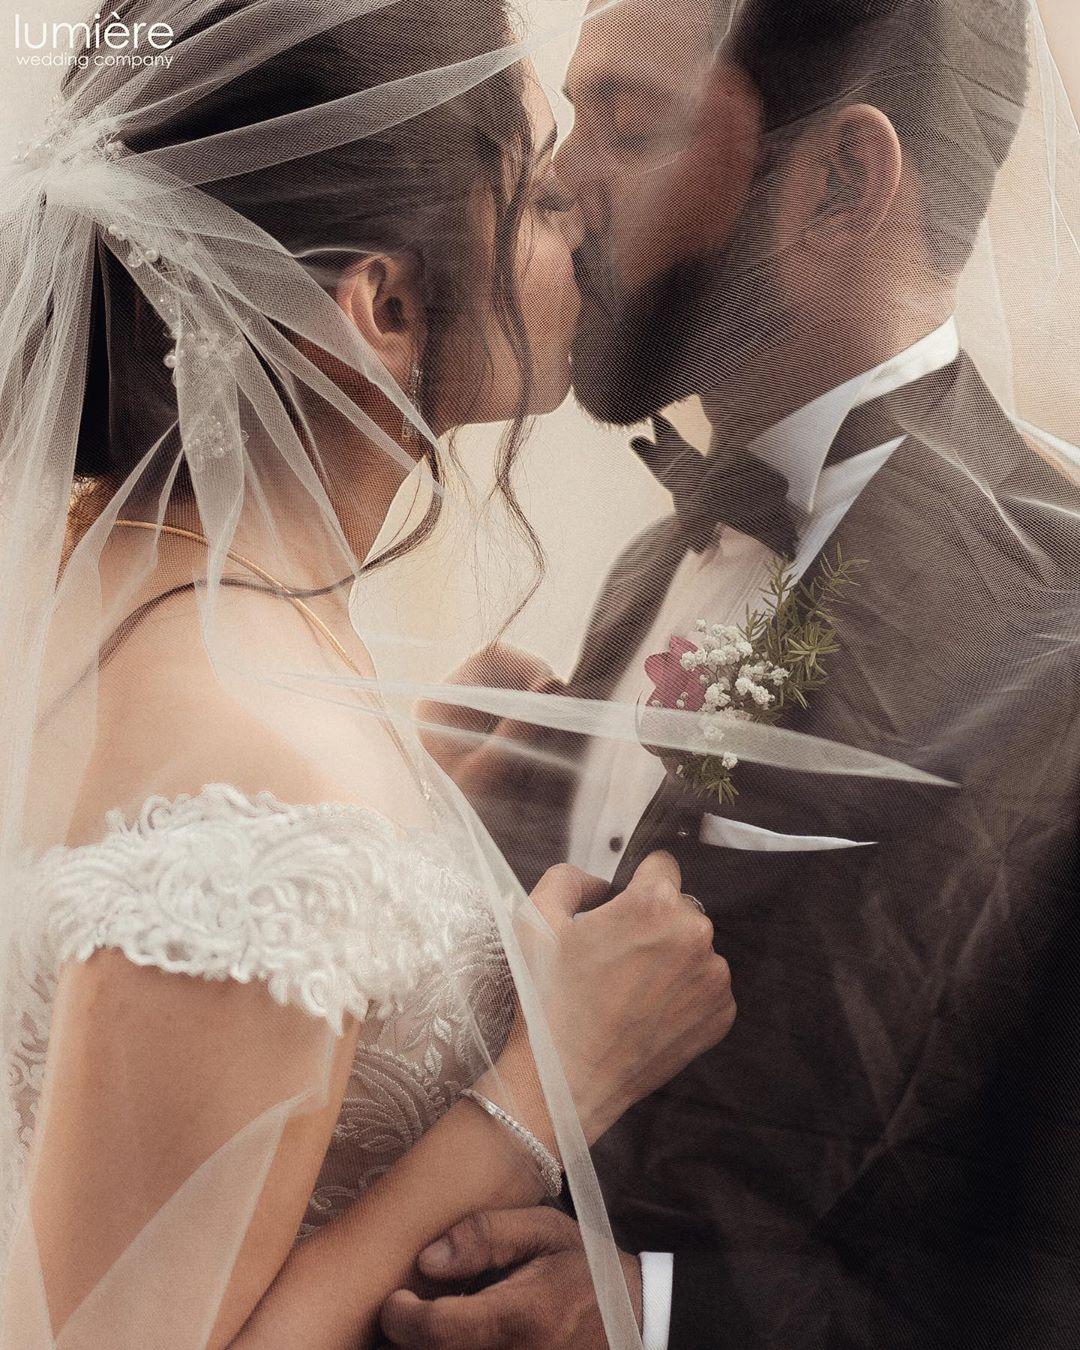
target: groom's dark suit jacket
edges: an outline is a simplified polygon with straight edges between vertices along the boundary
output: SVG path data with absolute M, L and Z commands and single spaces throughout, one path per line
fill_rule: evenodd
M 1080 547 L 1080 490 L 1020 438 L 964 355 L 955 364 L 895 395 L 890 410 L 908 436 L 853 505 L 828 548 L 865 561 L 858 588 L 838 619 L 840 649 L 828 662 L 829 681 L 786 726 L 906 761 L 950 780 L 952 788 L 739 765 L 737 801 L 723 814 L 786 835 L 832 836 L 869 845 L 817 852 L 736 851 L 698 838 L 708 805 L 669 775 L 637 826 L 614 882 L 619 889 L 648 850 L 670 848 L 716 925 L 716 946 L 730 961 L 739 1014 L 729 1038 L 624 1117 L 594 1152 L 618 1238 L 627 1249 L 676 1252 L 671 1350 L 947 1347 L 1080 1347 Z M 686 548 L 674 517 L 640 537 L 618 562 L 600 595 L 570 692 L 605 698 L 652 620 Z M 540 777 L 521 785 L 524 809 L 489 821 L 525 880 L 565 854 L 566 786 Z

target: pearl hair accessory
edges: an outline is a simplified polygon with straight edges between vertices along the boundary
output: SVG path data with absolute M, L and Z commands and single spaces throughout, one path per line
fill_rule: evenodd
M 61 168 L 68 173 L 97 159 L 114 160 L 124 154 L 124 146 L 113 134 L 117 124 L 116 119 L 105 117 L 73 117 L 67 104 L 61 99 L 56 99 L 46 117 L 42 131 L 37 137 L 22 143 L 11 157 L 12 163 L 22 165 L 29 170 Z
M 227 334 L 209 327 L 200 327 L 190 331 L 171 330 L 176 342 L 164 358 L 164 365 L 175 373 L 182 362 L 203 385 L 209 396 L 204 403 L 200 400 L 198 413 L 192 423 L 184 425 L 184 451 L 192 473 L 201 473 L 210 461 L 223 459 L 229 448 L 223 411 L 230 406 L 229 394 L 234 382 L 229 364 L 243 352 L 244 342 L 239 333 Z M 236 437 L 242 446 L 248 442 L 248 433 L 236 426 Z
M 130 219 L 103 220 L 103 234 L 161 316 L 173 344 L 163 358 L 175 385 L 179 368 L 195 388 L 181 417 L 184 451 L 192 473 L 203 471 L 209 461 L 225 457 L 230 445 L 247 443 L 248 433 L 239 428 L 236 409 L 235 382 L 231 366 L 247 346 L 240 332 L 228 325 L 217 326 L 193 315 L 183 298 L 188 292 L 178 277 L 195 245 L 177 227 L 147 228 Z M 122 157 L 127 149 L 115 134 L 119 119 L 108 117 L 73 117 L 69 106 L 62 98 L 54 100 L 39 136 L 21 145 L 12 160 L 29 172 L 63 173 L 66 183 L 75 171 Z
M 211 461 L 223 459 L 228 451 L 227 422 L 235 422 L 235 413 L 229 418 L 230 403 L 235 408 L 235 383 L 230 365 L 244 352 L 245 342 L 239 331 L 211 325 L 192 317 L 181 303 L 182 290 L 176 283 L 176 271 L 182 271 L 185 257 L 192 249 L 191 241 L 170 230 L 152 234 L 113 221 L 106 228 L 106 234 L 118 243 L 129 246 L 124 260 L 129 269 L 141 272 L 139 284 L 163 319 L 173 344 L 162 359 L 176 385 L 178 369 L 185 371 L 187 379 L 199 381 L 199 397 L 188 402 L 199 411 L 182 421 L 184 452 L 192 473 L 201 473 Z M 232 443 L 247 444 L 249 434 L 235 426 Z
M 162 259 L 158 240 L 136 242 L 128 230 L 112 222 L 106 228 L 106 233 L 118 242 L 129 243 L 130 247 L 125 261 L 128 267 L 133 269 L 146 264 L 155 265 Z
M 192 242 L 175 231 L 160 231 L 153 233 L 137 229 L 129 223 L 122 224 L 114 221 L 106 225 L 105 233 L 119 244 L 128 244 L 128 250 L 124 260 L 129 269 L 152 268 L 163 262 L 170 262 L 177 266 L 182 266 L 186 257 L 192 250 Z

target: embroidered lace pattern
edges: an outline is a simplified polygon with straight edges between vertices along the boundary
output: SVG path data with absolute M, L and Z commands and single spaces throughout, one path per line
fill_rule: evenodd
M 432 831 L 401 831 L 375 812 L 349 805 L 288 806 L 267 792 L 248 797 L 230 786 L 212 784 L 197 795 L 149 799 L 133 821 L 111 812 L 103 839 L 85 847 L 54 847 L 27 869 L 32 905 L 43 918 L 37 950 L 22 954 L 22 1019 L 8 1074 L 18 1087 L 20 1138 L 29 1147 L 44 1067 L 51 1002 L 60 965 L 106 947 L 119 949 L 133 962 L 209 979 L 262 980 L 275 1001 L 300 1007 L 341 1031 L 347 1013 L 363 1022 L 342 1108 L 299 1234 L 301 1238 L 338 1212 L 415 1143 L 484 1067 L 478 1046 L 497 1044 L 509 1023 L 513 987 L 490 908 L 462 872 L 445 841 Z

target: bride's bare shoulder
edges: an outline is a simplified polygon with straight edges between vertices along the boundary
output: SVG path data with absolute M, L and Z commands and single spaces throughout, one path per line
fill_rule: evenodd
M 385 735 L 372 718 L 359 716 L 347 697 L 332 697 L 332 683 L 352 670 L 328 641 L 286 600 L 237 588 L 221 588 L 212 615 L 204 615 L 193 595 L 176 595 L 141 618 L 114 647 L 100 674 L 93 753 L 85 772 L 68 839 L 71 844 L 95 839 L 109 810 L 136 811 L 149 796 L 197 793 L 208 783 L 226 783 L 249 795 L 268 790 L 285 802 L 339 801 L 356 796 L 341 770 L 386 755 Z

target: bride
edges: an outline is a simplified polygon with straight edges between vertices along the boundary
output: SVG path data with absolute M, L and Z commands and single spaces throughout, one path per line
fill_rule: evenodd
M 640 1344 L 587 1150 L 621 1113 L 726 1034 L 734 1014 L 726 968 L 667 854 L 650 857 L 622 896 L 567 868 L 554 869 L 527 900 L 449 782 L 423 752 L 410 709 L 435 691 L 412 676 L 438 601 L 418 563 L 437 544 L 443 567 L 492 516 L 473 506 L 441 437 L 466 422 L 509 422 L 497 469 L 505 519 L 528 532 L 509 480 L 525 417 L 557 407 L 567 392 L 574 315 L 574 212 L 553 174 L 551 113 L 496 0 L 141 0 L 120 7 L 125 21 L 169 26 L 170 64 L 72 66 L 50 123 L 16 158 L 1 203 L 4 308 L 0 329 L 0 515 L 3 519 L 2 952 L 4 1057 L 3 1345 L 17 1347 L 370 1346 L 383 1300 L 414 1275 L 415 1254 L 458 1219 L 483 1207 L 533 1204 L 570 1182 L 612 1345 Z

